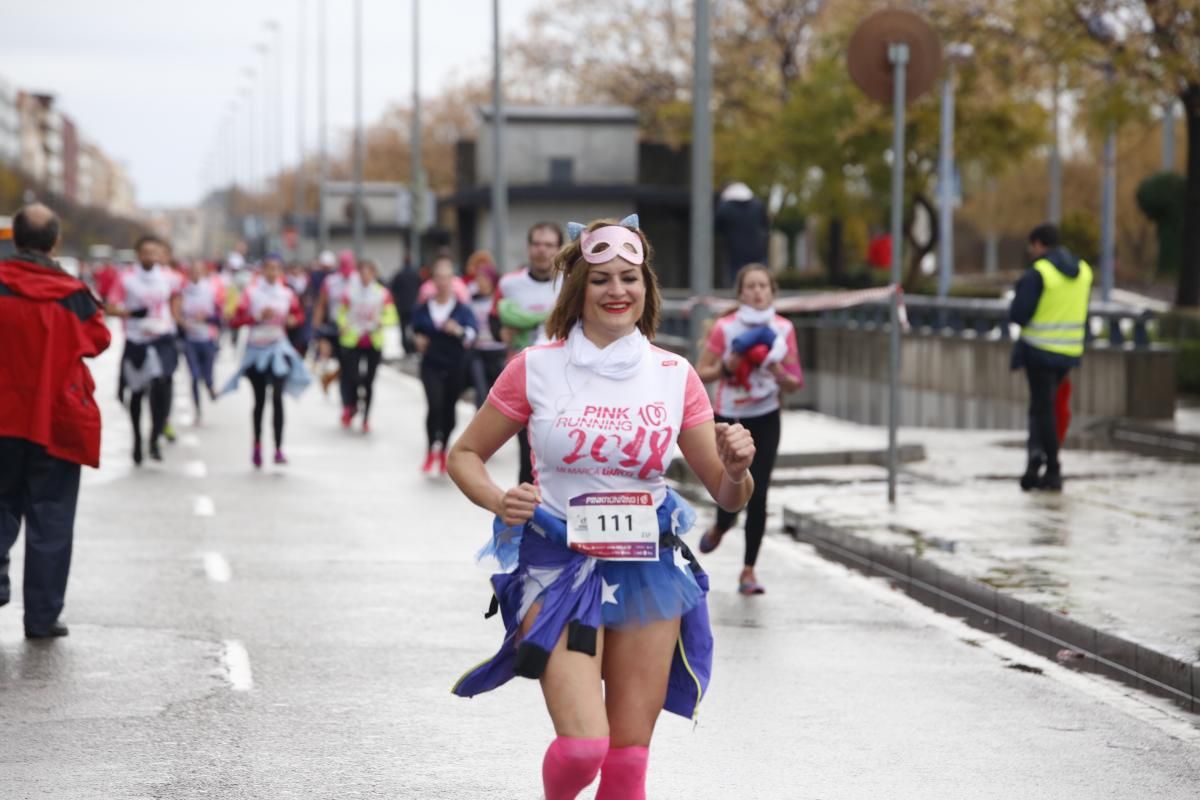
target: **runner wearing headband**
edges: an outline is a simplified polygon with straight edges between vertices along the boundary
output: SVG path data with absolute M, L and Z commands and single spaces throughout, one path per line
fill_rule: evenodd
M 494 609 L 501 612 L 507 632 L 498 654 L 462 677 L 453 692 L 468 697 L 497 688 L 515 675 L 539 679 L 557 737 L 543 756 L 542 774 L 547 800 L 574 798 L 600 773 L 599 800 L 644 799 L 648 749 L 660 708 L 694 719 L 711 673 L 712 641 L 705 598 L 709 580 L 680 538 L 694 521 L 694 511 L 665 484 L 664 472 L 676 444 L 711 495 L 724 509 L 739 510 L 753 492 L 753 440 L 741 425 L 716 425 L 702 382 L 685 359 L 649 344 L 658 322 L 661 301 L 648 243 L 635 217 L 570 226 L 571 241 L 553 261 L 563 287 L 545 327 L 555 341 L 529 348 L 510 361 L 481 409 L 451 451 L 448 471 L 467 497 L 497 515 L 488 549 L 508 571 L 493 576 Z M 499 448 L 527 425 L 537 481 L 502 490 L 489 475 L 485 464 Z

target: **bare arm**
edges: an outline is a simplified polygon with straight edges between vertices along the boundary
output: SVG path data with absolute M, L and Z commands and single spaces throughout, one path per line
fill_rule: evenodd
M 461 491 L 476 505 L 501 517 L 506 524 L 513 525 L 528 521 L 540 500 L 540 496 L 533 484 L 524 484 L 505 491 L 493 481 L 485 466 L 487 462 L 501 446 L 526 426 L 499 412 L 490 402 L 485 402 L 451 449 L 447 461 L 448 473 Z
M 732 513 L 741 510 L 749 500 L 754 488 L 753 478 L 748 472 L 755 450 L 751 434 L 740 425 L 716 424 L 710 421 L 697 425 L 682 432 L 678 438 L 678 445 L 687 463 L 720 507 Z
M 720 356 L 706 348 L 701 355 L 695 370 L 703 382 L 708 383 L 719 380 L 723 377 L 722 360 Z M 728 360 L 723 364 L 729 372 L 735 371 L 740 360 L 740 356 L 736 354 L 731 354 Z

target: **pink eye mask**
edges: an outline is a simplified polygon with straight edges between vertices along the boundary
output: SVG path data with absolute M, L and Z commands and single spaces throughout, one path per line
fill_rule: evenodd
M 583 233 L 581 239 L 582 256 L 588 264 L 604 264 L 619 256 L 631 264 L 640 266 L 644 261 L 644 253 L 641 240 L 637 233 L 625 227 L 617 225 L 609 225 L 597 229 L 589 233 Z

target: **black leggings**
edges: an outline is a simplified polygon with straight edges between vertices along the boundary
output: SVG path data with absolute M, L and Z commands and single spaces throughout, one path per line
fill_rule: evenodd
M 1026 373 L 1030 391 L 1028 452 L 1030 461 L 1044 460 L 1050 470 L 1056 473 L 1059 469 L 1059 448 L 1055 402 L 1058 389 L 1068 372 L 1066 368 L 1054 367 L 1026 366 Z
M 750 469 L 755 485 L 746 509 L 745 537 L 746 541 L 744 564 L 747 568 L 755 566 L 765 530 L 767 511 L 767 497 L 772 471 L 776 460 L 781 434 L 780 411 L 776 410 L 762 416 L 734 419 L 717 416 L 716 422 L 739 423 L 751 433 L 756 450 Z M 737 515 L 718 508 L 716 523 L 717 530 L 722 533 L 730 529 L 736 523 Z
M 165 427 L 172 399 L 171 386 L 171 377 L 166 376 L 153 380 L 145 390 L 131 393 L 129 409 L 134 435 L 135 444 L 140 445 L 142 439 L 140 426 L 142 413 L 143 398 L 148 394 L 151 420 L 150 442 L 157 442 Z
M 373 396 L 373 386 L 382 355 L 380 350 L 370 347 L 360 347 L 353 349 L 345 349 L 342 366 L 349 391 L 349 396 L 355 401 L 351 404 L 356 407 L 360 399 L 363 405 L 363 416 L 364 422 L 369 415 Z
M 426 430 L 430 450 L 439 443 L 444 450 L 456 423 L 455 405 L 462 388 L 461 370 L 440 368 L 422 364 L 420 374 L 425 391 L 428 409 L 426 420 Z
M 265 371 L 249 368 L 244 373 L 252 385 L 254 394 L 253 423 L 255 444 L 261 444 L 262 428 L 268 386 L 272 389 L 274 442 L 277 450 L 282 447 L 284 422 L 283 391 L 284 378 L 275 375 L 269 368 Z

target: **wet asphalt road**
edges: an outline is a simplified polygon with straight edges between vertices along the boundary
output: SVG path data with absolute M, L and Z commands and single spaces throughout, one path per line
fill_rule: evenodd
M 470 702 L 449 695 L 450 684 L 499 644 L 499 620 L 484 621 L 487 570 L 472 563 L 490 522 L 448 483 L 420 477 L 423 403 L 418 382 L 387 369 L 381 374 L 373 433 L 342 432 L 335 407 L 315 388 L 288 408 L 287 450 L 292 465 L 255 472 L 249 466 L 249 389 L 221 401 L 197 428 L 176 412 L 179 441 L 167 449 L 167 462 L 134 470 L 128 462 L 128 425 L 111 396 L 116 356 L 105 356 L 95 367 L 106 422 L 103 469 L 85 475 L 66 614 L 72 636 L 53 643 L 26 643 L 21 636 L 19 597 L 0 613 L 0 798 L 540 798 L 539 764 L 552 732 L 535 685 L 523 680 Z M 1191 798 L 1200 796 L 1200 732 L 1194 720 L 1100 679 L 1076 675 L 933 613 L 873 580 L 851 574 L 781 537 L 769 537 L 759 571 L 770 593 L 750 600 L 733 592 L 742 547 L 734 535 L 707 561 L 719 659 L 698 726 L 664 715 L 652 751 L 649 791 L 653 798 Z M 499 475 L 515 474 L 515 445 L 495 461 Z M 18 584 L 23 550 L 17 545 L 13 573 Z

